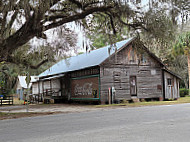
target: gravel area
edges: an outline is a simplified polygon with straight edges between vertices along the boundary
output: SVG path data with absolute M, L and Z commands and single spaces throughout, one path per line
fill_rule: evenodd
M 35 105 L 31 104 L 33 105 L 29 105 L 29 112 L 35 112 L 39 113 L 46 112 L 54 112 L 67 113 L 80 112 L 89 111 L 100 110 L 104 108 L 97 108 L 91 105 L 87 105 L 73 104 L 49 104 Z M 26 105 L 22 105 L 18 106 L 1 106 L 0 108 L 0 112 L 18 113 L 22 112 L 26 112 Z

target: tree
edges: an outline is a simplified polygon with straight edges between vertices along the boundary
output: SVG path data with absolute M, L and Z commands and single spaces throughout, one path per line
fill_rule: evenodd
M 44 31 L 63 25 L 70 22 L 79 20 L 83 19 L 87 16 L 96 12 L 105 12 L 109 10 L 111 11 L 119 7 L 118 3 L 115 2 L 89 1 L 65 0 L 67 1 L 55 0 L 33 0 L 35 1 L 27 0 L 18 0 L 20 1 L 14 0 L 2 0 L 0 3 L 0 12 L 2 16 L 0 18 L 1 23 L 0 24 L 0 46 L 1 50 L 0 55 L 0 62 L 4 61 L 9 62 L 13 62 L 14 60 L 12 57 L 13 52 L 21 46 L 27 43 L 31 39 L 35 36 L 41 38 L 46 38 Z M 11 31 L 15 23 L 20 26 L 15 32 Z
M 169 58 L 168 56 L 168 60 L 171 60 L 168 63 L 170 69 L 177 74 L 180 75 L 181 78 L 180 83 L 180 88 L 187 88 L 188 90 L 188 66 L 187 59 L 186 55 L 182 54 L 178 54 L 174 56 Z
M 190 6 L 189 2 L 183 0 L 181 1 L 158 1 L 150 0 L 145 4 L 134 4 L 133 12 L 128 17 L 133 17 L 132 22 L 125 22 L 132 20 L 129 18 L 125 19 L 124 23 L 123 18 L 118 15 L 115 21 L 113 18 L 112 24 L 106 19 L 110 19 L 110 14 L 102 14 L 92 19 L 93 23 L 95 23 L 95 26 L 91 26 L 89 23 L 87 27 L 91 27 L 87 29 L 87 35 L 95 46 L 102 46 L 104 41 L 104 45 L 110 44 L 122 39 L 132 35 L 140 35 L 141 39 L 149 49 L 157 52 L 156 54 L 164 60 L 166 57 L 164 52 L 169 48 L 171 49 L 171 46 L 170 46 L 175 39 L 176 31 L 178 28 L 178 26 L 182 27 L 180 21 L 184 21 L 183 24 L 189 19 L 187 12 L 190 10 Z M 117 31 L 116 35 L 113 39 L 112 33 L 113 33 Z M 98 22 L 102 21 L 101 29 Z M 115 28 L 115 31 L 111 29 L 113 24 Z M 134 23 L 131 26 L 130 23 Z M 179 16 L 181 19 L 179 20 Z
M 17 79 L 17 77 L 18 67 L 17 69 L 14 65 L 0 64 L 0 93 L 2 93 L 4 91 L 8 93 L 12 93 L 13 90 L 11 89 L 13 89 Z
M 68 23 L 74 22 L 84 28 L 84 31 L 92 31 L 98 27 L 100 29 L 104 29 L 105 33 L 103 34 L 108 34 L 113 35 L 120 31 L 124 27 L 131 28 L 136 31 L 143 30 L 154 34 L 154 30 L 149 26 L 151 22 L 146 18 L 147 12 L 139 3 L 142 3 L 138 0 L 133 2 L 117 0 L 63 0 L 1 0 L 0 3 L 0 51 L 0 62 L 4 61 L 9 62 L 15 61 L 12 56 L 13 52 L 25 44 L 30 40 L 35 37 L 40 38 L 46 38 L 45 31 L 61 26 L 65 29 L 64 32 L 67 32 L 66 28 Z M 170 4 L 162 0 L 160 0 L 155 3 L 153 0 L 151 5 L 157 5 L 165 3 Z M 163 10 L 164 8 L 157 6 L 156 11 Z M 177 3 L 174 3 L 175 7 L 178 7 Z M 173 9 L 174 11 L 177 9 Z M 15 29 L 15 31 L 12 30 Z
M 91 45 L 90 43 L 91 49 L 97 48 L 95 49 L 103 47 L 107 45 L 110 45 L 110 43 L 113 44 L 116 42 L 126 39 L 126 37 L 129 37 L 128 30 L 124 28 L 122 32 L 118 33 L 117 33 L 113 36 L 109 34 L 104 34 L 100 32 L 93 32 L 93 35 L 92 33 L 88 33 L 87 36 L 87 38 L 89 38 L 91 43 Z
M 188 32 L 181 34 L 178 38 L 178 39 L 175 44 L 173 48 L 173 54 L 174 56 L 181 55 L 186 55 L 187 59 L 188 68 L 189 80 L 189 88 L 190 86 L 190 32 Z
M 69 51 L 74 51 L 76 47 L 76 42 L 75 44 L 76 38 L 76 34 L 68 29 L 67 32 L 63 32 L 62 30 L 66 31 L 62 27 L 58 27 L 60 28 L 57 28 L 55 33 L 51 32 L 51 36 L 55 37 L 50 39 L 52 40 L 47 39 L 47 40 L 40 40 L 41 43 L 43 41 L 43 44 L 39 45 L 36 46 L 38 47 L 32 46 L 28 43 L 15 50 L 12 54 L 11 59 L 13 60 L 10 62 L 21 66 L 21 68 L 25 67 L 26 68 L 37 69 L 39 72 L 38 68 L 42 65 L 48 61 L 49 63 L 54 62 L 60 59 L 60 58 L 64 58 L 69 55 L 64 54 Z M 31 74 L 37 74 L 35 72 Z M 70 37 L 72 34 L 72 38 Z M 38 62 L 41 61 L 40 63 Z

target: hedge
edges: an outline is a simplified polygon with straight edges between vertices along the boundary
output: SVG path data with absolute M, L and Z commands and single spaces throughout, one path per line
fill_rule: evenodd
M 184 96 L 189 95 L 189 89 L 184 88 L 180 88 L 180 97 L 186 97 Z

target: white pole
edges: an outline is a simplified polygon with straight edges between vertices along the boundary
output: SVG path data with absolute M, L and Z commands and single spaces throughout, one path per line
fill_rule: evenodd
M 111 103 L 111 88 L 109 88 L 108 95 L 108 101 L 110 105 Z

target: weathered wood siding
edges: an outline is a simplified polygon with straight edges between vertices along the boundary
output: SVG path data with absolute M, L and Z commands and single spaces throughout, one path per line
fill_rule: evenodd
M 45 90 L 50 88 L 50 85 L 47 83 L 50 83 L 46 81 L 46 83 L 43 82 L 43 81 L 39 81 L 37 82 L 33 82 L 32 85 L 32 94 L 37 95 L 38 94 L 42 94 Z M 44 84 L 46 85 L 43 85 Z
M 35 94 L 39 94 L 38 83 L 39 82 L 33 82 L 32 85 L 32 94 L 37 95 Z
M 38 85 L 39 89 L 38 87 L 39 94 L 42 94 L 43 92 L 43 88 L 42 84 L 43 84 L 41 80 L 39 83 L 38 81 Z
M 50 80 L 46 80 L 44 81 L 43 81 L 42 85 L 43 83 L 43 92 L 50 90 L 51 88 Z
M 60 79 L 59 78 L 57 79 L 52 79 L 51 82 L 51 86 L 53 91 L 58 92 L 61 90 Z
M 59 93 L 59 96 L 61 96 L 61 92 L 60 79 L 52 79 L 50 80 L 41 80 L 37 82 L 33 82 L 32 85 L 32 94 L 34 94 L 34 95 L 46 93 L 48 91 L 52 91 L 56 93 Z
M 62 79 L 61 77 L 61 83 L 60 81 L 61 85 L 60 83 L 61 87 L 61 92 L 62 96 L 66 99 L 64 100 L 70 100 L 70 77 L 68 75 L 64 76 Z
M 108 88 L 113 87 L 115 87 L 116 91 L 116 95 L 115 98 L 119 100 L 126 99 L 131 99 L 130 86 L 130 76 L 136 76 L 136 89 L 137 97 L 140 98 L 158 98 L 163 97 L 162 90 L 162 72 L 160 63 L 159 63 L 149 55 L 141 50 L 136 49 L 130 45 L 129 46 L 120 51 L 102 64 L 100 69 L 101 91 L 101 101 L 106 102 L 108 98 Z
M 176 77 L 169 73 L 165 71 L 164 72 L 164 80 L 165 84 L 164 82 L 165 86 L 165 99 L 176 99 L 180 97 L 179 94 L 179 79 L 176 78 Z

